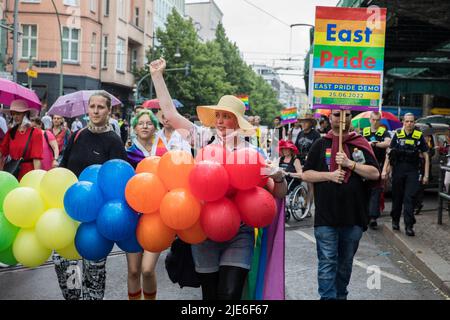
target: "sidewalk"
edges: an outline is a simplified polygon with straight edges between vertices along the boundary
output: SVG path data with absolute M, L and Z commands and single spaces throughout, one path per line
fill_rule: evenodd
M 450 296 L 450 219 L 446 209 L 443 214 L 443 225 L 437 225 L 437 200 L 426 204 L 420 215 L 416 215 L 417 222 L 414 228 L 416 236 L 414 237 L 405 236 L 402 218 L 400 231 L 393 231 L 391 225 L 391 219 L 389 215 L 390 209 L 390 204 L 386 207 L 383 215 L 380 220 L 380 229 L 385 237 L 406 257 L 408 261 L 431 281 L 437 287 Z

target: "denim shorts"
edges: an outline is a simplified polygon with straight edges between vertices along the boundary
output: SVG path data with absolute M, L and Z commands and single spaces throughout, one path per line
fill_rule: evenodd
M 198 273 L 211 273 L 218 272 L 220 266 L 234 266 L 250 270 L 253 256 L 255 236 L 254 235 L 254 228 L 242 224 L 238 233 L 234 238 L 229 241 L 220 243 L 208 239 L 200 244 L 191 246 L 193 259 L 195 264 L 195 268 Z

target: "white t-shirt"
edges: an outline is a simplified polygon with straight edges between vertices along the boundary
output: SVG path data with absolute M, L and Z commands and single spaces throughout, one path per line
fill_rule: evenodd
M 180 133 L 176 130 L 173 132 L 169 141 L 168 142 L 164 133 L 164 129 L 162 129 L 157 132 L 155 137 L 156 137 L 152 147 L 152 155 L 156 154 L 156 150 L 160 139 L 164 144 L 165 146 L 168 151 L 173 150 L 182 150 L 190 153 L 191 151 L 191 147 L 189 143 L 184 139 L 183 138 Z
M 302 130 L 302 128 L 297 128 L 293 127 L 291 133 L 292 131 L 292 140 L 290 140 L 294 143 L 296 142 L 298 135 Z
M 46 115 L 41 119 L 41 120 L 44 125 L 45 130 L 48 130 L 52 128 L 52 118 L 50 116 Z
M 110 117 L 109 122 L 112 126 L 115 133 L 120 137 L 121 137 L 120 128 L 120 126 L 117 120 L 112 118 L 111 119 Z

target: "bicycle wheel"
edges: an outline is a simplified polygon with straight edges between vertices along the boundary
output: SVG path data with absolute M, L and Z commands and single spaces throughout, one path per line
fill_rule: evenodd
M 297 186 L 292 193 L 292 196 L 290 200 L 290 204 L 291 214 L 294 218 L 294 219 L 298 221 L 302 221 L 308 214 L 309 210 L 307 210 L 307 189 L 302 185 Z

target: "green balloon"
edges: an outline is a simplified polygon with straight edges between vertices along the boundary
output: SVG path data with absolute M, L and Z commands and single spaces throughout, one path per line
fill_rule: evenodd
M 9 192 L 18 187 L 19 187 L 19 183 L 17 179 L 12 175 L 9 173 L 4 171 L 0 171 L 0 211 L 4 212 L 3 211 L 3 203 L 5 198 Z
M 18 262 L 14 257 L 12 245 L 10 247 L 3 251 L 0 251 L 0 263 L 2 263 L 10 266 L 14 266 L 18 264 Z
M 17 234 L 20 228 L 17 227 L 13 225 L 8 221 L 4 215 L 4 213 L 0 212 L 0 251 L 6 250 L 6 249 L 12 245 Z

